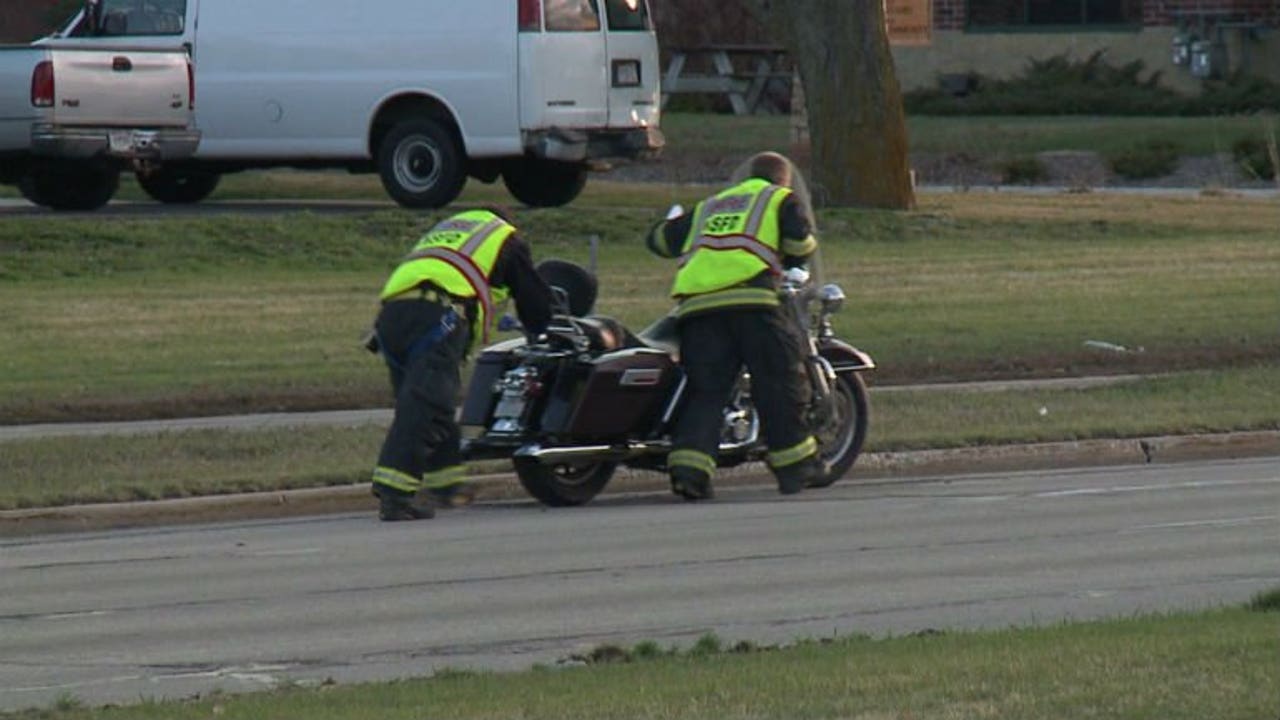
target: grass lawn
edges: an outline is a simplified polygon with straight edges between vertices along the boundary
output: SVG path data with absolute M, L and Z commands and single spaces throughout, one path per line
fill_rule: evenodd
M 354 484 L 366 481 L 385 429 L 380 423 L 348 427 L 306 426 L 286 429 L 204 430 L 118 436 L 65 437 L 2 442 L 0 448 L 0 510 Z M 1072 440 L 1280 428 L 1280 365 L 1264 365 L 1250 368 L 1178 374 L 1086 389 L 971 391 L 907 391 L 873 394 L 867 452 L 878 452 Z M 491 462 L 472 467 L 475 472 L 510 471 L 508 463 Z M 857 466 L 847 482 L 857 482 Z
M 505 674 L 449 670 L 429 679 L 347 686 L 297 687 L 241 696 L 215 695 L 188 702 L 151 702 L 101 709 L 81 707 L 71 696 L 49 708 L 2 716 L 14 720 L 417 720 L 422 718 L 556 720 L 648 719 L 711 720 L 882 720 L 944 720 L 1105 718 L 1109 720 L 1257 720 L 1275 717 L 1280 674 L 1280 614 L 1272 610 L 1222 609 L 1201 612 L 991 632 L 939 633 L 880 639 L 860 637 L 801 642 L 786 648 L 725 647 L 717 637 L 707 635 L 693 647 L 676 651 L 649 642 L 632 648 L 600 648 L 591 655 L 619 661 Z
M 1088 151 L 1108 155 L 1151 141 L 1170 142 L 1188 157 L 1229 151 L 1241 139 L 1265 140 L 1275 134 L 1280 123 L 1274 116 L 1182 117 L 995 116 L 949 117 L 915 116 L 907 118 L 910 149 L 913 153 L 965 156 L 989 162 L 1047 151 Z M 763 148 L 787 149 L 790 145 L 788 116 L 741 116 L 700 113 L 672 112 L 663 114 L 662 127 L 667 140 L 666 156 L 686 162 L 716 162 L 725 157 L 744 158 Z M 388 201 L 375 175 L 349 175 L 344 172 L 306 172 L 274 171 L 226 175 L 212 200 L 296 198 Z M 127 172 L 117 199 L 134 200 L 148 199 Z M 500 183 L 479 193 L 491 192 L 494 199 L 510 202 Z M 15 187 L 0 185 L 0 197 L 19 197 Z M 470 188 L 485 188 L 480 183 L 472 181 Z
M 880 366 L 871 379 L 878 383 L 1223 368 L 1271 362 L 1279 350 L 1280 278 L 1280 204 L 1229 197 L 1184 199 L 1070 195 L 1040 197 L 956 194 L 927 196 L 916 213 L 829 210 L 820 215 L 825 278 L 843 283 L 851 300 L 835 324 L 840 335 L 873 355 Z M 374 315 L 376 290 L 405 248 L 439 216 L 388 210 L 350 215 L 303 213 L 154 219 L 10 218 L 0 225 L 0 388 L 0 422 L 146 417 L 265 410 L 380 406 L 386 404 L 385 371 L 357 342 Z M 601 310 L 639 328 L 667 311 L 672 264 L 647 254 L 640 241 L 660 207 L 698 197 L 690 187 L 597 187 L 596 196 L 576 208 L 519 212 L 518 222 L 539 256 L 588 261 L 590 236 L 600 237 Z M 1132 353 L 1102 352 L 1085 344 L 1093 339 L 1134 349 Z

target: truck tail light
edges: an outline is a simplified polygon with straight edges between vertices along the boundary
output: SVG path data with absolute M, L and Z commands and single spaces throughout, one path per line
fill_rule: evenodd
M 45 60 L 38 63 L 33 71 L 31 87 L 31 104 L 36 107 L 50 107 L 54 106 L 55 90 L 54 64 L 49 60 Z
M 518 30 L 522 32 L 538 32 L 541 28 L 542 5 L 541 0 L 518 0 Z
M 196 95 L 194 72 L 193 64 L 188 59 L 187 64 L 188 94 L 189 102 L 189 108 L 194 111 Z

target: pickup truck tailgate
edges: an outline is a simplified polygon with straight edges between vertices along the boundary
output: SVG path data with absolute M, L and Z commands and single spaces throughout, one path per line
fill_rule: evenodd
M 55 100 L 51 122 L 60 125 L 145 128 L 186 127 L 191 120 L 188 60 L 184 51 L 139 48 L 101 50 L 83 49 L 71 52 L 54 52 Z

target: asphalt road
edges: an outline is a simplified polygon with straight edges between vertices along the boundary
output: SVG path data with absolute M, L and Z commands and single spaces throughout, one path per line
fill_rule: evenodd
M 924 630 L 1014 626 L 1240 603 L 1280 582 L 1280 458 L 844 484 L 783 500 L 768 487 L 727 488 L 712 504 L 683 504 L 664 494 L 605 497 L 581 509 L 548 510 L 527 502 L 487 504 L 418 523 L 381 524 L 364 514 L 0 540 L 0 710 L 40 706 L 69 695 L 90 704 L 262 689 L 280 681 L 351 681 L 427 674 L 443 667 L 515 669 L 552 662 L 603 643 L 632 644 L 645 640 L 686 645 L 703 634 L 768 643 L 855 633 L 902 634 Z

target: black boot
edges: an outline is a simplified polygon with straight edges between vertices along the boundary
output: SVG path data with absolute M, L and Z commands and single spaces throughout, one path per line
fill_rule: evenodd
M 798 463 L 773 470 L 778 483 L 779 494 L 790 495 L 799 493 L 814 483 L 824 474 L 825 468 L 824 464 L 818 456 L 814 455 Z
M 388 487 L 374 485 L 373 494 L 379 498 L 379 519 L 385 522 L 427 519 L 434 517 L 434 511 L 430 506 L 414 504 L 412 494 L 400 492 Z
M 706 500 L 714 497 L 714 492 L 711 485 L 710 478 L 707 474 L 689 467 L 679 466 L 670 469 L 670 477 L 672 492 L 690 501 Z
M 468 482 L 464 482 L 439 488 L 428 488 L 425 494 L 430 499 L 434 506 L 444 509 L 449 509 L 465 507 L 474 503 L 477 493 L 475 486 Z

